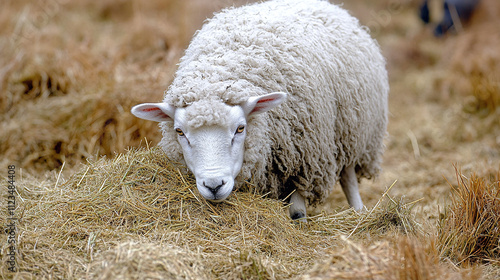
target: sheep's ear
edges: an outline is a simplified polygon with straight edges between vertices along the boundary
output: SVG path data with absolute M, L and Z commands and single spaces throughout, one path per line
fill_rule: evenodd
M 174 119 L 175 107 L 165 103 L 145 103 L 134 106 L 131 110 L 131 113 L 137 117 L 140 118 L 159 122 L 170 121 Z
M 249 99 L 241 105 L 244 111 L 247 116 L 254 114 L 258 114 L 266 112 L 278 106 L 286 100 L 287 93 L 282 92 L 277 92 L 259 96 L 247 98 Z

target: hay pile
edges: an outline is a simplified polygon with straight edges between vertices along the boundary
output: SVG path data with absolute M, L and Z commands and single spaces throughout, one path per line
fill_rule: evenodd
M 113 159 L 102 159 L 90 162 L 66 180 L 58 173 L 43 181 L 25 179 L 18 183 L 18 252 L 19 276 L 54 277 L 68 279 L 136 279 L 167 278 L 173 275 L 190 279 L 283 279 L 303 274 L 316 263 L 324 260 L 326 254 L 338 251 L 347 242 L 368 237 L 372 242 L 388 234 L 417 234 L 417 226 L 410 211 L 411 205 L 405 205 L 390 199 L 383 200 L 373 209 L 363 214 L 348 210 L 336 214 L 314 217 L 307 223 L 295 224 L 290 221 L 286 207 L 282 202 L 265 198 L 250 192 L 237 192 L 225 202 L 218 204 L 207 203 L 195 190 L 193 178 L 185 173 L 185 167 L 169 161 L 158 148 L 126 152 Z M 339 237 L 350 235 L 346 242 Z M 1 275 L 7 276 L 5 266 Z M 7 221 L 2 216 L 0 225 Z
M 476 279 L 482 274 L 480 269 L 456 269 L 440 260 L 441 239 L 434 240 L 433 233 L 423 233 L 411 210 L 416 203 L 403 203 L 390 197 L 388 188 L 374 208 L 360 214 L 350 210 L 311 217 L 308 223 L 296 224 L 290 221 L 286 207 L 283 203 L 251 193 L 252 187 L 249 183 L 246 188 L 249 192 L 235 192 L 226 202 L 215 204 L 206 201 L 196 191 L 193 177 L 185 173 L 185 167 L 170 161 L 158 148 L 129 151 L 114 158 L 91 161 L 66 180 L 60 171 L 41 181 L 26 177 L 18 183 L 18 264 L 19 273 L 14 276 L 22 278 L 105 279 L 289 279 L 435 279 L 436 275 L 449 279 Z M 7 243 L 2 245 L 0 258 L 4 263 Z M 0 274 L 3 278 L 12 277 L 3 266 Z M 5 217 L 1 216 L 0 224 L 6 224 Z M 0 238 L 6 239 L 3 229 Z

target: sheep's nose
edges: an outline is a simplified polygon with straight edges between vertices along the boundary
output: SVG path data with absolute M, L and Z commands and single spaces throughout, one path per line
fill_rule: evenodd
M 220 189 L 226 183 L 224 180 L 218 181 L 220 180 L 211 180 L 211 182 L 207 183 L 207 181 L 203 181 L 203 186 L 205 187 L 213 193 L 214 197 L 216 197 L 217 193 Z

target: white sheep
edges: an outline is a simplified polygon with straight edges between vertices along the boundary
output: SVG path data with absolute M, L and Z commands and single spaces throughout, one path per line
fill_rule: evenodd
M 202 196 L 211 201 L 222 201 L 245 181 L 251 178 L 259 192 L 281 199 L 290 196 L 290 215 L 292 219 L 304 218 L 306 214 L 306 201 L 312 205 L 323 202 L 338 179 L 350 205 L 358 211 L 364 207 L 357 188 L 360 177 L 371 178 L 379 173 L 387 120 L 388 79 L 384 60 L 377 44 L 355 18 L 342 8 L 319 0 L 275 0 L 243 7 L 226 9 L 207 22 L 195 35 L 181 60 L 174 80 L 166 92 L 163 103 L 146 103 L 132 107 L 132 113 L 138 117 L 159 122 L 163 135 L 160 145 L 171 159 L 183 160 L 195 176 L 198 190 Z

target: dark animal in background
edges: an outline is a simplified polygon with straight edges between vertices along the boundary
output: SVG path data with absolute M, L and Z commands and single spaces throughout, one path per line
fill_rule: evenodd
M 477 7 L 480 0 L 443 0 L 443 16 L 441 21 L 437 25 L 434 30 L 434 35 L 438 37 L 442 36 L 449 31 L 456 32 L 460 30 L 463 23 L 467 22 L 471 17 Z M 431 12 L 433 12 L 429 10 L 429 5 L 428 0 L 424 0 L 420 8 L 420 18 L 426 23 L 430 23 L 431 19 Z

